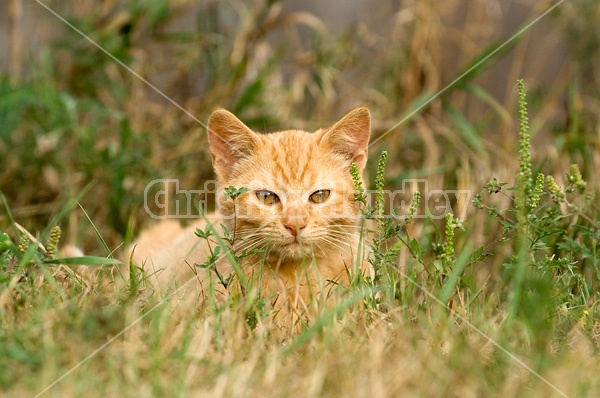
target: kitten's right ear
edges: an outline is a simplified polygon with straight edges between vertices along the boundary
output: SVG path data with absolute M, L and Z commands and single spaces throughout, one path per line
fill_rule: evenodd
M 361 172 L 366 165 L 369 139 L 370 133 L 370 113 L 367 106 L 363 105 L 350 111 L 339 121 L 335 125 L 328 129 L 323 131 L 321 141 L 328 148 L 335 153 L 344 157 L 348 163 L 348 167 L 352 161 L 356 163 Z
M 213 166 L 218 177 L 223 181 L 229 180 L 236 165 L 240 160 L 246 158 L 256 150 L 259 144 L 259 137 L 232 113 L 222 108 L 217 108 L 211 115 L 208 121 L 208 135 L 212 158 Z

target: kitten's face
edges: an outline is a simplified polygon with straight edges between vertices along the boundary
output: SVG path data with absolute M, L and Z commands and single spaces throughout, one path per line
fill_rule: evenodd
M 209 134 L 215 169 L 221 186 L 245 187 L 251 189 L 237 198 L 235 202 L 236 213 L 235 222 L 233 200 L 220 197 L 220 211 L 224 221 L 230 229 L 236 228 L 236 237 L 244 239 L 236 245 L 238 249 L 266 249 L 268 257 L 282 263 L 332 255 L 339 251 L 346 252 L 351 251 L 356 239 L 360 210 L 354 200 L 354 185 L 349 170 L 351 161 L 357 162 L 361 171 L 365 163 L 370 124 L 369 114 L 366 107 L 360 107 L 351 112 L 333 127 L 311 134 L 307 132 L 294 130 L 263 135 L 252 132 L 228 111 L 216 110 L 209 121 Z

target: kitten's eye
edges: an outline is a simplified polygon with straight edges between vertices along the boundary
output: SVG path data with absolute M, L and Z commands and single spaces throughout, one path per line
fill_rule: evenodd
M 274 204 L 279 203 L 280 200 L 278 196 L 274 193 L 270 191 L 266 190 L 257 190 L 256 192 L 255 190 L 256 197 L 262 202 L 268 205 L 272 205 Z
M 328 199 L 330 195 L 331 191 L 329 190 L 319 190 L 309 195 L 309 200 L 314 203 L 321 203 Z

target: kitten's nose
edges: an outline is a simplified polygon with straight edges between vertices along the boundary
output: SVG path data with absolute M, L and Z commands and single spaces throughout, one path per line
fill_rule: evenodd
M 305 207 L 297 203 L 290 203 L 288 207 L 284 211 L 283 226 L 290 232 L 293 237 L 297 238 L 301 230 L 306 227 L 307 223 L 307 211 Z
M 300 218 L 294 218 L 287 220 L 284 223 L 284 227 L 293 235 L 291 236 L 297 237 L 299 231 L 306 227 L 306 223 L 304 219 Z

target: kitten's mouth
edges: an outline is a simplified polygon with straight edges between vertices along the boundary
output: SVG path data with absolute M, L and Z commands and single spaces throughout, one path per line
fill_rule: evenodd
M 290 237 L 290 238 L 287 243 L 288 246 L 300 246 L 302 241 L 302 240 L 296 237 Z
M 282 240 L 280 244 L 280 247 L 284 248 L 287 250 L 295 250 L 293 251 L 300 250 L 306 246 L 306 241 L 299 237 L 288 236 L 288 237 Z
M 277 250 L 290 251 L 296 254 L 300 253 L 304 253 L 309 250 L 312 245 L 311 241 L 308 237 L 300 235 L 294 236 L 290 234 L 281 234 L 278 238 L 273 240 L 272 244 Z

